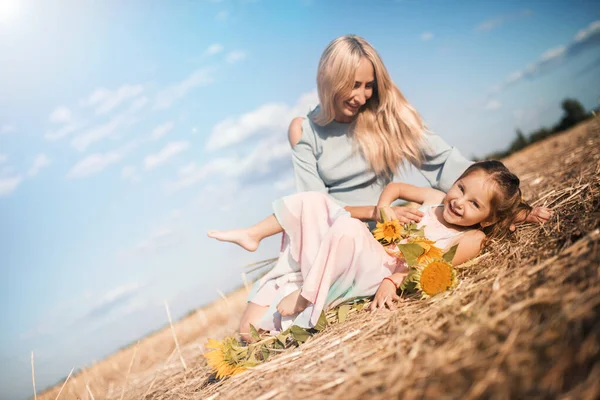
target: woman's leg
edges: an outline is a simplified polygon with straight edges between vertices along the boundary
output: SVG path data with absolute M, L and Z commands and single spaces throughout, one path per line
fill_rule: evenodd
M 284 231 L 276 218 L 273 214 L 249 228 L 223 231 L 210 231 L 206 234 L 212 238 L 222 241 L 235 243 L 249 251 L 255 251 L 262 239 Z
M 245 310 L 242 316 L 239 327 L 239 332 L 242 339 L 250 343 L 253 339 L 250 333 L 250 324 L 256 327 L 263 317 L 269 308 L 268 306 L 261 306 L 252 302 L 248 302 Z

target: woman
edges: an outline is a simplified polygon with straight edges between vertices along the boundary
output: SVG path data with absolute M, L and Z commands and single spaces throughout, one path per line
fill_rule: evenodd
M 293 161 L 297 191 L 317 191 L 327 193 L 350 212 L 353 206 L 376 204 L 380 193 L 398 171 L 402 170 L 407 162 L 416 166 L 433 187 L 446 192 L 471 163 L 463 157 L 457 149 L 450 146 L 438 136 L 429 132 L 420 116 L 392 81 L 378 53 L 367 41 L 360 37 L 351 35 L 340 37 L 331 42 L 323 53 L 318 66 L 317 85 L 320 105 L 304 118 L 295 118 L 290 125 L 289 138 L 293 151 Z M 395 214 L 402 223 L 419 222 L 423 214 L 418 210 L 405 207 L 394 207 Z M 531 221 L 542 222 L 548 219 L 550 214 L 547 210 L 536 208 L 528 217 Z M 372 215 L 360 215 L 362 220 L 377 219 Z

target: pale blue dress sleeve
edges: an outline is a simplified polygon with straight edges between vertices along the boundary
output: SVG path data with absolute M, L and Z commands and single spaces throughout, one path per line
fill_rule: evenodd
M 458 178 L 473 162 L 468 160 L 462 155 L 458 149 L 447 144 L 442 138 L 435 134 L 431 133 L 425 133 L 426 154 L 420 168 L 420 172 L 429 182 L 432 187 L 447 192 Z
M 297 192 L 314 191 L 324 193 L 328 193 L 328 189 L 319 174 L 317 166 L 317 156 L 318 152 L 317 143 L 314 131 L 310 125 L 308 118 L 304 118 L 302 126 L 302 136 L 299 142 L 292 148 L 292 158 Z

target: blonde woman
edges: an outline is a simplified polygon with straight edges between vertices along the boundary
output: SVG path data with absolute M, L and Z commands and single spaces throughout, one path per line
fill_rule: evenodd
M 352 35 L 338 37 L 328 45 L 321 57 L 318 68 L 317 85 L 320 105 L 303 118 L 295 118 L 290 125 L 289 138 L 293 151 L 293 161 L 296 185 L 299 192 L 316 191 L 328 194 L 355 217 L 364 220 L 372 220 L 378 217 L 353 206 L 375 205 L 383 189 L 408 162 L 417 167 L 432 186 L 446 192 L 471 163 L 455 148 L 450 146 L 438 136 L 428 131 L 420 115 L 406 99 L 391 79 L 387 70 L 376 50 L 363 38 Z M 403 207 L 393 207 L 396 216 L 403 224 L 412 221 L 419 222 L 424 215 L 419 210 Z M 549 211 L 537 208 L 527 218 L 541 223 L 550 217 Z

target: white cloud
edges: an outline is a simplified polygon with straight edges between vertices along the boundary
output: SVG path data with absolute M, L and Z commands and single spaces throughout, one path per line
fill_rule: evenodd
M 130 111 L 133 112 L 141 110 L 148 102 L 149 101 L 147 97 L 143 96 L 138 98 L 133 101 L 130 107 Z
M 86 125 L 79 123 L 74 122 L 70 122 L 65 125 L 53 131 L 46 132 L 44 136 L 45 139 L 51 141 L 57 140 L 69 135 L 84 127 Z
M 139 181 L 139 177 L 136 172 L 136 168 L 133 166 L 124 166 L 121 172 L 121 178 L 132 183 L 135 183 Z
M 127 100 L 141 94 L 144 89 L 142 85 L 135 85 L 125 84 L 115 90 L 110 90 L 103 88 L 96 89 L 88 98 L 86 104 L 95 107 L 96 114 L 104 114 L 109 112 Z
M 533 79 L 551 70 L 566 60 L 573 57 L 586 50 L 600 45 L 600 19 L 591 23 L 585 28 L 581 30 L 574 36 L 573 40 L 566 45 L 558 45 L 542 53 L 538 59 L 521 70 L 514 72 L 507 77 L 502 84 L 496 86 L 496 92 L 502 91 L 508 87 L 525 79 Z
M 16 190 L 16 189 L 20 184 L 23 180 L 21 176 L 15 176 L 8 178 L 0 178 L 0 197 L 8 196 L 9 195 Z
M 432 39 L 433 39 L 434 35 L 432 32 L 423 32 L 420 37 L 422 41 L 428 41 Z
M 33 177 L 37 175 L 41 169 L 45 168 L 51 164 L 51 160 L 45 155 L 43 154 L 38 154 L 35 159 L 33 163 L 28 172 L 29 177 Z
M 212 130 L 206 145 L 207 150 L 214 150 L 231 146 L 239 143 L 254 135 L 263 134 L 274 133 L 285 137 L 285 133 L 291 121 L 294 117 L 306 115 L 310 107 L 315 107 L 318 103 L 318 97 L 316 91 L 302 95 L 294 106 L 289 106 L 284 103 L 268 103 L 261 106 L 254 110 L 237 117 L 230 117 L 218 123 Z
M 92 144 L 114 134 L 115 130 L 124 122 L 124 116 L 118 116 L 113 118 L 106 123 L 92 128 L 75 137 L 71 142 L 73 147 L 80 151 L 84 151 Z
M 153 131 L 151 137 L 154 141 L 160 138 L 172 130 L 174 126 L 174 124 L 171 120 L 167 122 L 162 124 L 156 127 Z
M 227 62 L 231 64 L 244 59 L 246 58 L 246 53 L 242 51 L 237 50 L 231 52 L 227 54 L 226 59 Z
M 205 54 L 210 55 L 218 54 L 224 50 L 224 48 L 221 44 L 215 43 L 216 44 L 212 44 L 206 49 Z
M 259 181 L 266 176 L 286 172 L 291 166 L 291 149 L 285 136 L 281 138 L 267 138 L 254 147 L 250 153 L 242 156 L 216 158 L 201 166 L 193 162 L 180 169 L 176 181 L 167 186 L 169 191 L 176 191 L 196 184 L 213 177 L 218 179 L 225 178 L 229 180 L 234 179 L 246 184 Z
M 98 153 L 90 155 L 79 162 L 67 173 L 67 178 L 81 178 L 96 174 L 102 171 L 107 167 L 119 161 L 123 158 L 124 154 L 118 151 L 112 151 L 104 154 Z
M 162 164 L 163 164 L 176 155 L 188 149 L 189 147 L 189 142 L 186 141 L 170 142 L 164 147 L 158 153 L 153 155 L 149 155 L 145 158 L 144 163 L 146 169 L 152 169 Z
M 214 71 L 214 67 L 206 67 L 197 70 L 181 82 L 172 84 L 157 94 L 154 106 L 155 109 L 163 109 L 168 108 L 177 100 L 183 97 L 192 89 L 199 86 L 204 86 L 214 82 L 212 75 Z
M 6 134 L 14 132 L 16 129 L 14 125 L 10 124 L 5 124 L 0 127 L 0 134 Z
M 279 191 L 280 192 L 291 192 L 295 191 L 295 186 L 296 182 L 294 176 L 292 175 L 288 175 L 288 176 L 275 182 L 274 185 L 275 189 Z
M 135 250 L 145 253 L 155 251 L 161 248 L 169 247 L 177 243 L 177 236 L 174 229 L 169 227 L 164 227 L 156 230 L 151 234 L 149 238 L 138 243 Z
M 177 180 L 168 186 L 169 191 L 176 191 L 196 184 L 204 180 L 213 175 L 221 174 L 222 175 L 233 175 L 234 171 L 238 168 L 237 162 L 238 158 L 219 158 L 212 160 L 203 166 L 199 166 L 193 162 L 181 168 L 178 172 L 178 176 Z
M 482 32 L 485 31 L 490 31 L 498 28 L 508 22 L 522 18 L 528 17 L 534 13 L 530 10 L 522 10 L 522 11 L 515 13 L 501 15 L 487 20 L 480 23 L 474 30 Z
M 65 124 L 71 121 L 72 117 L 72 113 L 71 113 L 70 109 L 65 106 L 61 106 L 57 108 L 51 113 L 49 118 L 50 122 L 55 123 L 65 123 Z
M 496 100 L 495 100 L 491 99 L 493 100 L 488 101 L 484 108 L 487 110 L 496 110 L 500 108 L 501 108 L 501 103 Z

